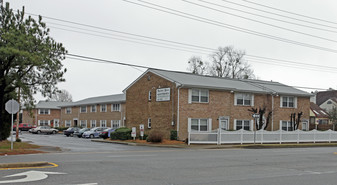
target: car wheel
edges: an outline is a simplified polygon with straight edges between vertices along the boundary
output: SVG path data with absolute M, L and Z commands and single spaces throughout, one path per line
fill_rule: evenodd
M 90 135 L 90 138 L 93 139 L 94 137 L 94 135 Z
M 42 132 L 39 130 L 38 129 L 37 134 L 40 134 Z
M 70 136 L 73 137 L 73 133 L 71 133 Z
M 69 137 L 69 135 L 65 135 L 68 137 Z
M 54 131 L 53 130 L 52 134 L 56 134 L 58 132 Z

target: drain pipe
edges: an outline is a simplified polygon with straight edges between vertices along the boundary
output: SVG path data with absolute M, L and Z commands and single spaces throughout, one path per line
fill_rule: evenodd
M 180 117 L 179 111 L 180 99 L 180 88 L 183 86 L 179 85 L 178 87 L 178 91 L 177 100 L 178 98 L 177 103 L 177 138 L 179 141 L 179 131 Z

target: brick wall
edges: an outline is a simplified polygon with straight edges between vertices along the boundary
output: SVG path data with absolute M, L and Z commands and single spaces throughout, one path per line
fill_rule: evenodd
M 39 109 L 32 109 L 30 113 L 28 110 L 23 110 L 22 118 L 22 122 L 25 123 L 29 123 L 38 126 L 39 120 L 49 120 L 50 122 L 50 126 L 54 126 L 54 120 L 56 119 L 60 120 L 61 118 L 61 110 L 59 109 L 50 109 L 50 114 L 39 114 Z

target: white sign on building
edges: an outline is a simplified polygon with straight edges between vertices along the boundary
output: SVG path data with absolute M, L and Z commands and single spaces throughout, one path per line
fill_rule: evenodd
M 160 88 L 162 89 L 157 89 L 156 92 L 156 101 L 170 101 L 170 88 Z

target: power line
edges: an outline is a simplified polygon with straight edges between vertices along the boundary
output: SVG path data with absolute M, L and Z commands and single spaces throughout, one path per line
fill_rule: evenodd
M 328 41 L 337 43 L 337 41 L 335 40 L 330 39 L 323 37 L 318 36 L 295 30 L 286 28 L 281 26 L 276 26 L 278 25 L 271 24 L 261 21 L 253 19 L 238 15 L 227 12 L 217 9 L 203 5 L 186 0 L 181 0 L 190 4 L 191 4 L 204 8 L 218 12 L 225 14 L 231 15 L 237 17 L 251 21 L 255 22 L 269 26 L 284 30 L 292 32 L 299 34 L 305 35 L 307 36 L 316 38 Z
M 314 20 L 320 21 L 328 23 L 335 24 L 337 25 L 337 23 L 335 22 L 330 21 L 326 20 L 313 17 L 305 15 L 292 12 L 276 8 L 270 6 L 264 5 L 263 4 L 250 1 L 246 0 L 242 0 L 242 1 L 246 1 L 245 2 L 253 4 L 264 7 L 275 10 L 286 13 L 291 14 L 298 16 L 304 17 L 307 18 Z
M 202 54 L 209 54 L 204 52 L 206 51 L 213 52 L 217 51 L 215 49 L 207 47 L 191 44 L 185 43 L 164 39 L 152 37 L 136 34 L 125 32 L 110 29 L 83 24 L 65 20 L 48 17 L 42 16 L 45 18 L 69 23 L 97 29 L 104 30 L 109 30 L 109 31 L 131 36 L 150 39 L 151 40 L 138 39 L 126 36 L 115 35 L 113 36 L 127 38 L 129 39 L 123 39 L 112 37 L 102 36 L 104 35 L 93 34 L 81 31 L 77 31 L 55 27 L 51 27 L 53 28 L 79 33 L 106 38 L 124 41 L 133 43 L 142 44 L 159 47 L 187 52 L 190 52 Z M 278 59 L 253 55 L 246 54 L 246 57 L 255 59 L 257 58 L 260 60 L 275 61 L 283 63 L 288 63 L 298 65 L 308 66 L 312 66 L 316 68 L 324 68 L 328 70 L 334 69 L 337 70 L 337 67 L 326 66 L 311 64 L 304 63 L 282 59 Z M 84 30 L 97 33 L 106 34 L 110 33 L 99 32 L 96 30 L 92 30 L 61 24 L 56 23 L 52 22 L 48 22 L 46 23 L 54 24 L 71 28 L 75 29 Z M 171 46 L 177 47 L 181 47 L 180 45 L 192 47 L 187 49 L 198 50 L 198 51 L 183 50 L 181 49 L 158 45 L 159 44 L 171 44 L 169 43 L 177 44 Z M 162 41 L 164 43 L 156 42 L 156 44 L 151 44 L 152 40 Z M 132 39 L 140 40 L 145 42 L 132 41 Z M 268 62 L 272 65 L 279 65 L 277 64 Z M 30 14 L 35 15 L 36 14 Z
M 142 2 L 153 6 L 149 6 L 142 4 L 132 2 L 128 0 L 123 0 L 123 1 L 140 6 L 163 12 L 174 15 L 201 22 L 221 27 L 241 32 L 253 35 L 278 41 L 304 47 L 325 51 L 333 53 L 337 53 L 337 50 L 323 47 L 306 43 L 296 41 L 283 38 L 251 30 L 227 24 L 209 19 L 182 12 L 158 5 L 140 0 L 138 0 Z M 163 8 L 161 9 L 157 8 L 154 7 L 158 7 Z
M 68 53 L 66 54 L 69 58 L 73 59 L 88 62 L 102 63 L 106 63 L 120 65 L 131 67 L 135 67 L 139 68 L 150 69 L 158 70 L 167 71 L 166 69 L 155 68 L 147 66 L 141 65 L 137 65 L 128 63 L 118 62 L 116 61 L 103 59 L 91 57 L 75 54 Z M 324 88 L 307 87 L 299 86 L 289 86 L 289 87 L 305 89 L 322 90 L 327 90 Z M 249 83 L 268 84 L 267 81 L 263 82 L 264 81 L 259 80 L 259 82 L 250 80 Z M 272 85 L 277 86 L 283 86 L 285 85 L 273 83 L 275 84 Z M 213 77 L 215 76 L 200 75 L 199 76 Z M 182 73 L 188 73 L 186 72 L 179 72 Z M 232 79 L 235 80 L 241 80 L 239 79 Z M 174 72 L 178 72 L 180 71 L 176 71 Z M 219 78 L 221 77 L 217 77 L 215 78 Z
M 221 7 L 227 9 L 233 10 L 239 12 L 260 17 L 267 19 L 273 20 L 276 21 L 290 24 L 298 26 L 305 27 L 318 30 L 323 31 L 334 33 L 337 33 L 337 31 L 333 30 L 326 29 L 322 28 L 315 27 L 303 24 L 301 24 L 284 20 L 275 18 L 262 15 L 246 11 L 235 8 L 230 7 L 222 5 L 215 3 L 210 2 L 203 0 L 199 0 L 199 1 L 216 6 Z
M 250 9 L 256 10 L 257 11 L 266 13 L 282 17 L 295 20 L 308 23 L 322 26 L 331 28 L 336 29 L 337 29 L 337 27 L 330 26 L 322 24 L 317 23 L 296 18 L 280 14 L 264 10 L 252 7 L 238 3 L 229 1 L 227 0 L 221 0 L 224 2 L 231 3 L 229 4 L 234 4 L 238 6 L 244 7 Z

